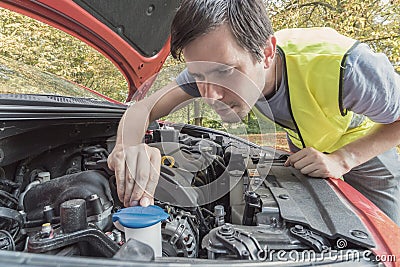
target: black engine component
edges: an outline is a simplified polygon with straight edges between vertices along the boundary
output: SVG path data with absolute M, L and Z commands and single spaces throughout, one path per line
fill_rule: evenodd
M 235 228 L 228 224 L 226 224 L 221 227 L 211 230 L 208 244 L 202 243 L 208 251 L 208 256 L 211 260 L 217 258 L 222 255 L 235 255 L 237 259 L 242 259 L 257 260 L 264 256 L 264 252 L 258 241 L 248 233 L 245 232 L 240 229 Z
M 13 251 L 15 248 L 15 244 L 13 238 L 10 233 L 4 230 L 0 230 L 0 250 L 8 250 Z
M 86 229 L 87 227 L 86 203 L 84 199 L 72 199 L 61 204 L 60 211 L 60 222 L 63 233 L 70 233 L 81 230 Z
M 164 167 L 166 166 L 161 166 L 161 170 L 160 177 L 155 193 L 155 198 L 164 202 L 167 202 L 173 205 L 185 207 L 195 207 L 199 201 L 203 201 L 204 197 L 201 191 L 191 185 L 191 180 L 193 180 L 194 175 L 186 170 Z
M 24 223 L 24 219 L 22 215 L 17 211 L 9 208 L 1 207 L 0 208 L 0 229 L 5 231 L 5 232 L 13 234 L 18 233 L 20 229 L 22 229 Z
M 43 223 L 48 222 L 58 222 L 60 214 L 59 212 L 61 203 L 73 199 L 83 199 L 87 201 L 86 210 L 87 216 L 89 217 L 88 221 L 94 223 L 103 230 L 108 229 L 111 225 L 111 211 L 113 207 L 113 199 L 111 195 L 108 179 L 104 173 L 100 171 L 83 171 L 85 172 L 76 173 L 59 177 L 37 185 L 30 189 L 26 194 L 24 198 L 24 209 L 27 214 L 28 226 L 39 226 Z M 55 216 L 50 220 L 51 216 Z
M 176 216 L 175 214 L 170 221 L 166 222 L 162 229 L 162 248 L 163 256 L 169 257 L 176 256 L 181 257 L 196 258 L 198 254 L 199 238 L 198 240 L 199 234 L 198 227 L 194 223 L 194 216 L 187 212 L 180 211 Z
M 251 191 L 247 191 L 246 193 L 245 191 L 245 202 L 246 202 L 243 216 L 243 220 L 242 224 L 245 225 L 256 225 L 256 221 L 255 217 L 257 213 L 261 212 L 262 208 L 262 202 L 260 196 L 256 193 Z
M 208 259 L 238 259 L 261 260 L 265 260 L 265 253 L 267 249 L 278 251 L 281 250 L 303 250 L 309 248 L 309 246 L 299 241 L 297 238 L 293 237 L 287 229 L 278 229 L 265 225 L 261 226 L 249 226 L 226 224 L 220 227 L 212 229 L 202 240 L 202 247 L 208 251 Z
M 28 252 L 44 253 L 75 245 L 79 245 L 81 256 L 101 256 L 110 257 L 114 256 L 119 249 L 119 246 L 93 224 L 89 224 L 89 228 L 69 233 L 63 233 L 60 228 L 54 230 L 54 232 L 50 235 L 45 232 L 39 232 L 28 240 Z
M 152 131 L 154 132 L 153 133 L 153 138 L 154 142 L 173 142 L 178 143 L 179 139 L 179 131 L 175 129 L 163 128 Z
M 290 228 L 290 232 L 295 236 L 297 237 L 305 243 L 309 245 L 317 252 L 321 252 L 325 249 L 331 246 L 328 240 L 322 236 L 312 231 L 305 228 L 301 225 L 294 225 L 296 226 Z
M 93 224 L 87 224 L 86 205 L 86 201 L 83 199 L 72 199 L 62 203 L 60 206 L 60 227 L 53 229 L 52 225 L 48 223 L 42 225 L 42 230 L 30 238 L 28 242 L 28 251 L 43 253 L 57 250 L 68 247 L 78 246 L 81 255 L 101 256 L 110 257 L 114 256 L 119 249 L 119 246 L 104 233 Z

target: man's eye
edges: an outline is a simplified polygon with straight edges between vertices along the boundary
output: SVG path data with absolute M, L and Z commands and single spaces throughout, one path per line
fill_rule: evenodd
M 234 70 L 234 68 L 227 68 L 229 69 L 220 70 L 217 72 L 221 75 L 226 75 L 224 76 L 232 74 Z

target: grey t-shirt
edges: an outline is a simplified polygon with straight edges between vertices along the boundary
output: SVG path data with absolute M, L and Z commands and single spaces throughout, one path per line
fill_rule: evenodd
M 391 123 L 400 118 L 400 76 L 395 72 L 393 67 L 386 56 L 381 53 L 375 53 L 365 44 L 360 44 L 351 51 L 346 60 L 346 65 L 344 73 L 343 92 L 343 107 L 354 112 L 350 128 L 355 127 L 360 124 L 365 116 L 378 123 Z M 295 127 L 289 111 L 287 92 L 286 87 L 288 86 L 283 78 L 280 87 L 276 93 L 269 99 L 266 102 L 265 99 L 257 101 L 255 105 L 262 113 L 282 126 L 295 130 Z M 176 79 L 177 82 L 184 91 L 193 96 L 200 97 L 194 78 L 185 69 Z M 283 57 L 282 52 L 278 49 L 280 57 Z M 283 66 L 283 76 L 286 68 Z

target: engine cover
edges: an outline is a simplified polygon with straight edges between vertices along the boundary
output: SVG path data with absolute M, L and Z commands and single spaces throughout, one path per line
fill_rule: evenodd
M 108 219 L 105 213 L 110 214 L 113 206 L 113 201 L 107 176 L 103 172 L 91 170 L 59 177 L 37 185 L 30 189 L 26 194 L 23 201 L 24 209 L 27 214 L 27 221 L 45 222 L 49 220 L 49 216 L 45 213 L 51 210 L 53 219 L 60 217 L 60 205 L 67 200 L 76 199 L 84 199 L 87 203 L 87 216 L 92 217 L 96 221 Z M 96 220 L 96 216 L 101 217 Z

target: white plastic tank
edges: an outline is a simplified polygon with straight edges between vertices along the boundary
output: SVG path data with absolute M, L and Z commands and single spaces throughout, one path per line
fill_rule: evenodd
M 148 245 L 153 248 L 156 257 L 161 257 L 162 253 L 161 222 L 167 219 L 169 216 L 162 208 L 153 205 L 148 207 L 136 206 L 122 209 L 113 214 L 113 221 L 117 228 L 125 232 L 125 240 L 127 241 L 131 238 L 135 239 Z M 122 225 L 123 229 L 120 229 Z

